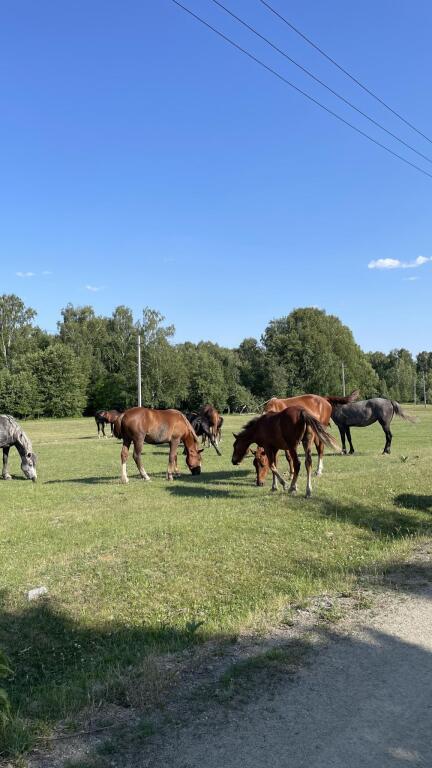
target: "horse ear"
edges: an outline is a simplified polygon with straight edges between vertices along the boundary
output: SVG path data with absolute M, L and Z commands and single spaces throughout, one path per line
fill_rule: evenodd
M 235 432 L 232 433 L 235 438 L 239 437 L 238 436 L 238 433 L 233 433 Z
M 250 453 L 255 457 L 256 457 L 256 451 L 255 451 L 252 449 L 250 449 Z
M 202 448 L 200 450 L 199 448 L 197 452 L 201 454 L 206 449 Z

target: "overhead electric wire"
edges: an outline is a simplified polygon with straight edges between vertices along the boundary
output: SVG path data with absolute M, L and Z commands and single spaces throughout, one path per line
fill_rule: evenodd
M 432 159 L 415 148 L 396 134 L 389 130 L 379 122 L 370 116 L 355 105 L 328 85 L 308 69 L 294 59 L 257 30 L 233 12 L 218 0 L 210 0 L 217 6 L 270 46 L 276 51 L 315 81 L 351 108 L 410 150 L 428 162 L 432 164 Z
M 432 179 L 432 174 L 391 149 L 362 130 L 348 121 L 344 118 L 301 89 L 260 59 L 248 51 L 187 7 L 177 0 L 170 0 L 176 5 L 224 40 L 251 59 L 291 88 L 350 128 L 393 156 Z
M 425 134 L 394 109 L 347 70 L 321 48 L 302 32 L 291 22 L 265 0 L 259 0 L 262 4 L 310 45 L 367 93 L 398 118 L 413 130 L 429 142 L 432 143 L 432 139 Z

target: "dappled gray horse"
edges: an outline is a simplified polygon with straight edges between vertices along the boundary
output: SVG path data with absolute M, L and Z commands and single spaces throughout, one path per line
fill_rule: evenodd
M 31 442 L 20 426 L 12 416 L 8 415 L 0 415 L 0 446 L 3 450 L 3 463 L 2 478 L 9 481 L 11 477 L 8 470 L 8 460 L 10 447 L 15 446 L 21 457 L 21 468 L 26 478 L 36 481 L 37 477 L 36 466 L 36 457 L 33 452 Z
M 340 433 L 342 444 L 342 452 L 346 453 L 345 435 L 347 437 L 350 447 L 350 454 L 354 453 L 354 449 L 351 438 L 350 427 L 366 427 L 378 421 L 384 431 L 386 437 L 386 441 L 383 453 L 391 453 L 392 434 L 390 430 L 390 424 L 394 415 L 410 421 L 415 421 L 404 412 L 399 404 L 395 401 L 382 398 L 372 398 L 372 399 L 335 406 L 332 411 L 332 419 L 338 427 Z

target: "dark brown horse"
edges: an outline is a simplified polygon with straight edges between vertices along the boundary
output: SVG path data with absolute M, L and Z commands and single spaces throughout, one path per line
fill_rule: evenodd
M 223 419 L 218 412 L 215 407 L 210 404 L 205 404 L 207 405 L 202 406 L 198 414 L 203 418 L 207 420 L 213 440 L 216 445 L 220 442 L 221 436 L 221 431 L 223 423 Z M 205 435 L 202 441 L 205 442 Z
M 272 398 L 264 404 L 264 413 L 273 412 L 279 412 L 292 405 L 303 407 L 315 418 L 325 426 L 329 425 L 333 407 L 354 401 L 359 395 L 359 390 L 354 390 L 351 394 L 345 397 L 331 396 L 323 396 L 308 394 L 286 398 Z M 256 472 L 256 484 L 262 487 L 270 469 L 269 463 L 265 451 L 259 445 L 256 450 L 252 452 L 254 456 L 254 465 Z M 314 440 L 318 455 L 318 466 L 315 474 L 319 477 L 323 471 L 323 464 L 324 444 L 316 434 Z M 286 456 L 290 469 L 290 476 L 293 476 L 294 467 L 288 451 L 286 451 Z M 273 481 L 272 490 L 277 490 L 277 478 L 273 473 Z
M 198 438 L 190 423 L 182 413 L 174 409 L 160 410 L 136 407 L 128 410 L 119 416 L 114 423 L 114 435 L 123 440 L 123 446 L 121 452 L 121 460 L 122 470 L 121 479 L 124 484 L 128 482 L 126 464 L 131 443 L 134 445 L 133 457 L 142 478 L 147 481 L 150 479 L 143 466 L 141 456 L 144 442 L 152 444 L 158 444 L 169 443 L 170 447 L 167 474 L 167 480 L 173 480 L 173 475 L 179 475 L 177 463 L 177 450 L 180 442 L 183 442 L 186 453 L 186 463 L 193 475 L 200 474 L 201 470 L 201 452 L 198 448 Z
M 105 439 L 107 436 L 105 433 L 105 425 L 110 423 L 111 431 L 111 436 L 113 435 L 114 429 L 113 429 L 115 421 L 122 412 L 123 411 L 113 409 L 111 410 L 100 410 L 96 412 L 95 416 L 95 420 L 97 425 L 98 433 L 98 438 L 102 437 L 101 436 L 101 431 Z
M 315 436 L 326 445 L 341 452 L 336 442 L 324 429 L 324 425 L 303 408 L 296 405 L 292 405 L 279 412 L 269 412 L 255 418 L 248 422 L 240 434 L 236 435 L 233 450 L 232 462 L 235 466 L 244 458 L 251 444 L 255 443 L 263 448 L 268 459 L 271 471 L 280 481 L 285 491 L 287 483 L 277 469 L 276 460 L 277 451 L 281 449 L 289 452 L 293 465 L 293 473 L 289 493 L 297 493 L 297 480 L 300 468 L 300 463 L 297 453 L 297 446 L 301 441 L 305 452 L 305 462 L 307 477 L 306 497 L 311 496 L 311 477 L 312 461 L 311 450 Z

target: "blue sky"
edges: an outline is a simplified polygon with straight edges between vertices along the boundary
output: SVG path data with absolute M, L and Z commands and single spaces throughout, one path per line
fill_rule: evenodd
M 431 348 L 432 243 L 431 218 L 432 180 L 401 164 L 312 105 L 180 11 L 169 0 L 41 2 L 3 0 L 0 33 L 0 292 L 15 292 L 38 311 L 38 324 L 53 331 L 66 303 L 92 304 L 97 312 L 109 314 L 118 303 L 132 307 L 137 317 L 145 304 L 158 309 L 176 326 L 178 340 L 210 339 L 232 347 L 248 336 L 259 337 L 269 320 L 289 313 L 294 307 L 315 305 L 337 315 L 353 329 L 356 340 L 367 350 L 404 346 L 415 352 Z M 432 137 L 432 102 L 430 97 L 432 5 L 425 0 L 412 4 L 396 0 L 357 3 L 272 0 L 274 6 L 418 127 Z M 264 9 L 258 0 L 226 0 L 226 4 L 351 100 L 432 159 L 432 146 L 390 115 Z M 183 0 L 189 6 L 331 108 L 415 162 L 420 160 L 325 92 L 214 7 L 210 0 Z

